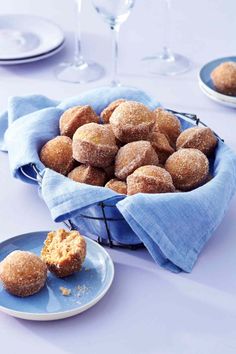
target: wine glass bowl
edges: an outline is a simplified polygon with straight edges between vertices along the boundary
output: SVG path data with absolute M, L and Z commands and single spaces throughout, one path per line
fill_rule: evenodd
M 111 86 L 119 86 L 120 84 L 118 77 L 118 53 L 119 55 L 118 41 L 120 25 L 127 20 L 134 5 L 135 0 L 92 0 L 93 5 L 97 12 L 102 18 L 109 26 L 113 35 L 113 54 L 112 65 L 113 63 Z
M 98 13 L 102 16 L 103 20 L 111 26 L 115 26 L 120 25 L 127 20 L 130 14 L 130 12 L 134 5 L 134 0 L 93 0 L 93 3 L 95 8 Z

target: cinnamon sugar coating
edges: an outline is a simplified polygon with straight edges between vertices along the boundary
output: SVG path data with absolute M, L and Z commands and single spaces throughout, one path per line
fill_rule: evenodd
M 63 229 L 58 230 L 53 232 L 49 232 L 45 241 L 44 246 L 41 252 L 41 258 L 46 264 L 49 270 L 58 277 L 64 277 L 72 274 L 81 270 L 81 268 L 86 256 L 86 243 L 84 238 L 80 235 L 78 231 L 73 230 L 68 232 Z
M 69 137 L 65 136 L 58 136 L 53 139 L 48 141 L 41 149 L 40 154 L 40 159 L 43 164 L 47 167 L 55 171 L 64 175 L 67 175 L 74 166 L 74 161 L 72 155 L 72 141 Z
M 109 104 L 101 113 L 102 122 L 105 124 L 109 123 L 110 118 L 115 109 L 122 103 L 127 101 L 124 99 L 117 99 Z
M 118 148 L 122 147 L 125 143 L 121 142 L 115 135 L 115 141 Z M 113 129 L 110 123 L 107 123 L 106 125 L 107 129 L 109 126 L 109 130 L 110 128 L 111 130 L 114 135 Z
M 175 190 L 172 179 L 171 175 L 163 168 L 150 165 L 142 166 L 135 170 L 132 174 L 127 177 L 127 187 L 128 195 L 132 195 L 138 193 L 163 193 L 174 192 Z
M 84 105 L 86 106 L 76 106 L 69 109 L 64 112 L 60 118 L 59 122 L 60 134 L 63 135 L 68 136 L 72 138 L 76 130 L 81 126 L 85 124 L 93 122 L 95 123 L 99 123 L 99 119 L 92 107 L 88 105 Z
M 106 183 L 105 187 L 109 188 L 118 193 L 123 194 L 127 194 L 127 186 L 125 182 L 114 178 L 115 179 L 112 179 Z
M 226 62 L 222 63 L 213 70 L 211 74 L 211 78 L 216 89 L 223 94 L 236 96 L 236 63 L 234 62 Z
M 157 131 L 153 131 L 151 134 L 150 139 L 150 141 L 158 156 L 160 165 L 161 164 L 164 164 L 168 157 L 175 151 L 170 144 L 168 139 L 167 138 L 164 134 Z
M 2 282 L 4 287 L 8 292 L 12 294 L 20 297 L 24 297 L 35 294 L 41 290 L 44 286 L 46 281 L 47 275 L 47 268 L 44 262 L 36 255 L 30 252 L 17 250 L 10 253 L 0 264 L 0 279 Z
M 159 132 L 164 134 L 168 139 L 172 147 L 174 147 L 177 139 L 181 132 L 181 127 L 180 122 L 176 116 L 170 112 L 166 111 L 162 108 L 158 108 L 153 111 L 154 112 L 156 121 L 155 122 L 154 131 L 159 131 Z
M 178 190 L 188 191 L 198 187 L 207 181 L 208 176 L 209 172 L 209 163 L 207 158 L 200 150 L 196 149 L 188 148 L 190 149 L 181 149 L 171 155 L 167 160 L 165 164 L 165 169 L 169 172 L 172 177 L 174 185 Z
M 155 115 L 144 105 L 138 102 L 132 101 L 127 101 L 122 103 L 115 109 L 110 118 L 110 123 L 115 135 L 120 141 L 128 143 L 129 142 L 141 140 L 148 140 L 149 137 L 154 125 L 155 121 Z
M 80 165 L 71 171 L 68 175 L 69 178 L 77 182 L 93 185 L 100 186 L 104 186 L 106 178 L 106 176 L 105 172 L 101 169 L 87 165 Z
M 81 163 L 88 164 L 95 167 L 100 167 L 102 168 L 107 167 L 113 163 L 116 154 L 118 150 L 116 143 L 115 137 L 110 125 L 104 125 L 93 123 L 88 123 L 78 128 L 73 137 L 73 155 L 74 159 Z
M 127 176 L 131 174 L 135 170 L 139 167 L 145 165 L 158 165 L 159 161 L 158 157 L 150 142 L 148 141 L 136 141 L 127 144 L 120 148 L 116 156 L 115 163 L 115 175 L 118 179 L 125 180 Z
M 218 141 L 216 137 L 210 128 L 204 127 L 195 127 L 184 130 L 181 134 L 180 134 L 177 140 L 176 145 L 177 150 L 181 148 L 194 148 L 199 150 L 203 152 L 207 156 L 211 155 L 214 151 Z

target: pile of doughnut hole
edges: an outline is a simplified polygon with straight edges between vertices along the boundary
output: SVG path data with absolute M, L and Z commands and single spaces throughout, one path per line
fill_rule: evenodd
M 204 127 L 192 127 L 182 131 L 179 119 L 173 114 L 161 108 L 151 110 L 142 103 L 122 99 L 118 99 L 107 106 L 101 113 L 99 117 L 89 105 L 72 107 L 65 111 L 59 119 L 59 125 L 60 135 L 45 143 L 39 153 L 41 162 L 47 167 L 71 179 L 76 182 L 109 188 L 120 194 L 133 195 L 137 193 L 169 193 L 185 191 L 191 191 L 209 181 L 209 157 L 214 153 L 218 140 L 210 128 Z

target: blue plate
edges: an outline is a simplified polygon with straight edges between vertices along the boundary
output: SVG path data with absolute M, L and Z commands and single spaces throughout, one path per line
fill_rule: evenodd
M 5 291 L 1 283 L 0 285 L 0 310 L 15 317 L 31 320 L 55 320 L 73 316 L 82 312 L 94 305 L 106 294 L 112 283 L 114 275 L 114 265 L 108 253 L 97 243 L 85 237 L 87 245 L 87 255 L 81 271 L 71 276 L 64 278 L 57 278 L 49 272 L 45 287 L 38 293 L 28 297 L 22 298 L 14 296 Z M 24 250 L 33 252 L 39 256 L 48 232 L 43 230 L 42 232 L 34 232 L 17 236 L 0 243 L 0 261 L 4 259 L 9 253 L 15 250 Z M 71 290 L 70 296 L 63 296 L 60 290 L 60 286 Z
M 231 56 L 229 57 L 219 58 L 205 64 L 201 69 L 199 73 L 199 83 L 200 87 L 202 90 L 207 96 L 215 101 L 224 105 L 232 106 L 236 105 L 236 96 L 233 96 L 225 95 L 217 91 L 211 79 L 211 73 L 216 67 L 222 63 L 229 61 L 231 61 L 236 62 L 236 56 Z

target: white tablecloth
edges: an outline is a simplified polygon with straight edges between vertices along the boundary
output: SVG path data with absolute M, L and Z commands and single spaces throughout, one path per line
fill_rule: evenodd
M 204 249 L 192 273 L 175 275 L 159 268 L 145 250 L 133 251 L 108 250 L 114 260 L 116 272 L 114 283 L 110 291 L 99 304 L 85 313 L 67 320 L 48 323 L 34 323 L 15 319 L 0 313 L 0 347 L 2 352 L 12 354 L 16 352 L 40 354 L 82 353 L 173 354 L 236 354 L 236 197 L 222 223 Z M 141 57 L 157 52 L 164 43 L 166 27 L 170 25 L 165 23 L 165 9 L 163 0 L 138 0 L 128 21 L 122 26 L 120 36 L 120 77 L 123 83 L 139 87 L 146 90 L 160 100 L 164 106 L 177 110 L 196 113 L 206 123 L 210 126 L 236 151 L 236 110 L 225 108 L 211 101 L 202 94 L 198 86 L 197 77 L 199 69 L 205 62 L 218 57 L 235 54 L 236 12 L 236 2 L 232 0 L 189 1 L 185 0 L 173 1 L 172 46 L 174 50 L 186 55 L 193 61 L 192 70 L 183 75 L 174 77 L 152 77 L 146 73 Z M 75 23 L 73 2 L 69 0 L 8 0 L 0 5 L 0 13 L 32 13 L 52 19 L 64 29 L 68 39 L 66 47 L 60 54 L 40 62 L 18 66 L 0 67 L 0 110 L 6 109 L 8 96 L 35 93 L 39 93 L 58 99 L 74 95 L 82 91 L 108 82 L 111 59 L 111 43 L 109 29 L 95 12 L 90 1 L 84 1 L 82 22 L 84 51 L 87 56 L 103 64 L 107 71 L 107 76 L 102 80 L 89 85 L 80 85 L 57 82 L 54 75 L 55 66 L 61 61 L 71 56 L 73 47 L 72 33 Z M 47 209 L 38 197 L 36 188 L 22 183 L 12 178 L 9 173 L 7 155 L 2 153 L 0 157 L 0 219 L 1 223 L 0 240 L 25 232 L 55 228 Z

